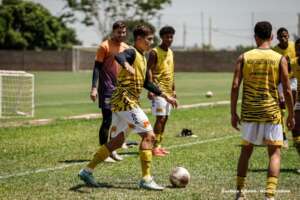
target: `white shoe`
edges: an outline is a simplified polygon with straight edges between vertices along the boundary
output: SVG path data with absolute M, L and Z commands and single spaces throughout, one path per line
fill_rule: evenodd
M 127 144 L 126 143 L 125 141 L 124 143 L 123 143 L 121 148 L 124 149 L 128 149 L 129 148 Z
M 115 151 L 111 152 L 111 153 L 110 157 L 116 161 L 122 161 L 123 159 L 123 157 L 119 155 L 116 151 Z
M 115 163 L 117 161 L 115 160 L 111 157 L 110 156 L 108 157 L 103 161 L 106 162 L 111 163 Z

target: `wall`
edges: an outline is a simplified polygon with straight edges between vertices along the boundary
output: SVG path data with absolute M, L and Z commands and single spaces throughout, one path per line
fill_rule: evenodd
M 72 71 L 72 50 L 56 51 L 22 51 L 4 50 L 0 50 L 0 69 L 13 70 L 40 71 Z M 188 71 L 211 72 L 224 72 L 233 71 L 234 65 L 236 60 L 240 53 L 235 51 L 216 51 L 212 52 L 204 51 L 175 51 L 175 59 L 176 71 Z M 80 62 L 81 69 L 85 70 L 92 69 L 94 62 L 95 52 L 82 52 Z

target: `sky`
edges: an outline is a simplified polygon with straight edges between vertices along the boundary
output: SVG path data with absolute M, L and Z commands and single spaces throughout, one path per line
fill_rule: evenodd
M 189 47 L 200 46 L 203 44 L 209 44 L 210 40 L 212 45 L 215 49 L 232 49 L 239 45 L 249 46 L 254 44 L 253 35 L 253 27 L 256 21 L 270 21 L 273 26 L 273 33 L 276 34 L 276 30 L 280 27 L 285 27 L 289 30 L 290 34 L 297 34 L 298 20 L 298 12 L 300 15 L 300 0 L 172 0 L 172 4 L 166 6 L 159 13 L 161 16 L 160 21 L 156 18 L 151 20 L 151 23 L 157 27 L 159 26 L 170 25 L 176 29 L 176 33 L 174 42 L 174 46 L 184 46 Z M 78 24 L 74 24 L 70 26 L 75 28 L 79 39 L 87 46 L 98 44 L 101 40 L 94 27 L 88 27 Z M 64 5 L 63 0 L 31 0 L 40 3 L 50 10 L 53 15 L 60 15 Z M 277 42 L 275 36 L 273 44 Z M 211 26 L 208 25 L 211 18 Z M 210 28 L 211 27 L 211 35 L 209 32 Z

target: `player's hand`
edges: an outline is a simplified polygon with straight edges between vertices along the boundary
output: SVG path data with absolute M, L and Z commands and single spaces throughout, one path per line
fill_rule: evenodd
M 149 100 L 153 100 L 153 99 L 155 95 L 154 93 L 150 92 L 148 92 L 148 96 L 147 94 Z
M 135 74 L 135 70 L 129 63 L 125 62 L 125 68 L 129 73 L 134 75 Z
M 167 102 L 171 104 L 173 108 L 177 108 L 178 106 L 178 102 L 174 97 L 168 96 L 164 94 L 161 96 L 165 98 Z
M 237 126 L 240 125 L 240 120 L 239 116 L 235 113 L 236 114 L 232 114 L 231 119 L 231 124 L 233 128 L 239 131 L 240 131 L 239 127 Z
M 289 114 L 286 121 L 286 125 L 290 131 L 291 130 L 294 128 L 295 124 L 295 120 L 293 116 L 294 115 L 291 115 Z
M 98 92 L 97 93 L 97 88 L 92 88 L 90 93 L 90 97 L 93 102 L 95 102 L 97 98 Z
M 177 95 L 175 90 L 174 89 L 172 97 L 173 96 L 175 98 L 177 98 Z

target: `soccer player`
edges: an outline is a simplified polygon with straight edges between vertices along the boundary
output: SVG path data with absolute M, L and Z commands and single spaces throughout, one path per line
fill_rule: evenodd
M 300 88 L 299 84 L 297 88 L 297 90 L 296 101 L 294 109 L 295 115 L 295 126 L 293 130 L 292 131 L 293 136 L 294 144 L 299 156 L 300 156 Z M 300 39 L 297 39 L 295 43 L 296 58 L 292 59 L 291 60 L 291 65 L 292 69 L 294 72 L 297 79 L 300 80 Z M 298 169 L 298 173 L 300 173 L 300 169 Z M 300 83 L 298 80 L 298 85 L 299 83 Z
M 159 32 L 161 40 L 161 44 L 155 48 L 150 51 L 149 56 L 148 63 L 148 67 L 151 71 L 151 80 L 165 93 L 170 96 L 176 97 L 175 87 L 174 80 L 174 65 L 173 52 L 170 48 L 172 43 L 175 32 L 174 28 L 170 26 L 164 26 Z M 152 92 L 148 92 L 148 97 L 152 102 L 152 114 L 156 117 L 156 121 L 154 126 L 155 140 L 153 151 L 153 156 L 164 156 L 170 152 L 160 146 L 163 139 L 165 126 L 172 107 L 165 99 L 159 96 L 155 96 Z
M 94 67 L 92 81 L 92 86 L 90 94 L 90 98 L 95 102 L 98 95 L 99 108 L 101 108 L 103 118 L 101 126 L 99 132 L 99 142 L 101 146 L 106 143 L 108 139 L 109 135 L 109 130 L 111 123 L 112 119 L 112 115 L 110 101 L 113 92 L 115 88 L 116 83 L 117 75 L 119 71 L 119 64 L 115 60 L 115 55 L 123 51 L 129 47 L 124 41 L 126 38 L 126 25 L 122 21 L 118 21 L 113 24 L 111 38 L 108 39 L 102 42 L 99 47 L 96 54 Z M 110 162 L 119 161 L 123 158 L 114 151 L 111 155 L 106 161 Z M 98 87 L 96 86 L 98 81 Z
M 124 141 L 126 136 L 131 129 L 141 136 L 140 149 L 140 156 L 142 172 L 142 178 L 138 185 L 141 188 L 153 190 L 163 190 L 164 188 L 156 183 L 151 175 L 152 150 L 155 137 L 150 122 L 145 114 L 139 106 L 139 98 L 143 87 L 152 92 L 156 95 L 164 97 L 171 104 L 176 107 L 177 103 L 176 99 L 160 91 L 154 84 L 149 81 L 146 59 L 144 53 L 150 49 L 154 36 L 153 30 L 144 25 L 139 25 L 133 30 L 134 40 L 134 47 L 130 48 L 119 54 L 115 58 L 122 67 L 118 77 L 117 85 L 111 99 L 112 112 L 112 123 L 110 131 L 112 138 L 109 142 L 101 146 L 95 154 L 93 158 L 84 169 L 79 172 L 79 177 L 87 184 L 96 187 L 100 186 L 94 179 L 92 173 L 96 166 L 110 155 L 110 153 L 116 149 L 120 148 Z
M 231 124 L 236 130 L 240 130 L 238 126 L 241 122 L 242 142 L 241 154 L 239 158 L 237 172 L 237 194 L 236 199 L 241 200 L 246 198 L 243 192 L 248 168 L 248 163 L 252 153 L 254 145 L 266 144 L 268 149 L 269 163 L 265 196 L 266 200 L 274 199 L 280 171 L 280 162 L 281 156 L 280 152 L 283 141 L 281 118 L 281 113 L 279 105 L 278 87 L 278 83 L 282 82 L 284 95 L 288 111 L 288 115 L 286 124 L 289 129 L 294 128 L 293 101 L 288 75 L 288 67 L 286 58 L 271 49 L 270 46 L 272 38 L 272 25 L 268 22 L 264 21 L 256 23 L 254 30 L 257 48 L 246 52 L 239 56 L 235 69 L 231 92 Z M 243 94 L 241 109 L 241 120 L 237 112 L 237 102 L 239 94 L 239 87 L 243 81 Z
M 297 80 L 294 75 L 293 70 L 291 70 L 290 64 L 290 60 L 296 57 L 295 49 L 295 45 L 293 41 L 289 41 L 289 34 L 287 29 L 283 27 L 282 27 L 278 29 L 277 34 L 277 39 L 279 42 L 273 49 L 277 52 L 286 57 L 286 58 L 288 62 L 289 70 L 289 74 L 290 84 L 292 91 L 294 103 L 295 103 L 297 88 Z M 282 117 L 284 117 L 285 103 L 282 90 L 282 85 L 280 82 L 279 89 L 280 101 L 282 112 Z M 282 120 L 283 124 L 283 129 L 284 143 L 283 147 L 288 149 L 288 140 L 286 136 L 286 131 L 284 125 L 284 120 Z

